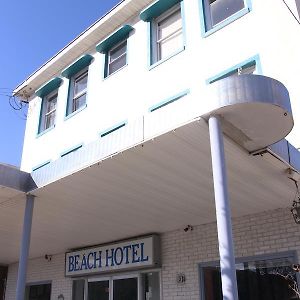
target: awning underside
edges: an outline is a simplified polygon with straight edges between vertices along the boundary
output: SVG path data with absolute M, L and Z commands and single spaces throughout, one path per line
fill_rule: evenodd
M 187 224 L 196 225 L 215 221 L 214 201 L 208 131 L 207 124 L 203 121 L 196 121 L 165 134 L 143 144 L 130 149 L 83 170 L 59 180 L 35 191 L 36 196 L 33 219 L 30 257 L 37 257 L 46 254 L 62 253 L 68 249 L 97 244 L 152 232 L 163 232 L 184 228 Z M 287 177 L 282 163 L 259 156 L 251 156 L 227 138 L 225 143 L 230 197 L 233 217 L 241 216 L 276 208 L 289 206 L 295 194 L 294 185 Z M 14 198 L 0 209 L 1 228 L 0 233 L 1 248 L 0 263 L 10 263 L 18 260 L 20 237 L 23 218 L 24 202 Z

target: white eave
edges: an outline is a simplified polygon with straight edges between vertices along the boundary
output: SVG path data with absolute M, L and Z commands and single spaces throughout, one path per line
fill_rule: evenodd
M 87 52 L 100 41 L 102 40 L 117 28 L 126 23 L 126 21 L 136 15 L 146 6 L 152 1 L 150 0 L 124 0 L 119 3 L 106 14 L 78 36 L 66 46 L 51 58 L 47 62 L 34 72 L 24 81 L 14 89 L 13 94 L 26 101 L 30 101 L 34 91 L 40 87 L 40 86 L 54 77 L 60 75 L 60 71 L 65 68 L 78 58 L 78 57 Z

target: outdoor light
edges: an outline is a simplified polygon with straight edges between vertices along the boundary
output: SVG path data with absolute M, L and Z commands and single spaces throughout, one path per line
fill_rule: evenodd
M 295 222 L 296 224 L 300 224 L 300 195 L 298 186 L 297 182 L 295 182 L 297 190 L 296 193 L 291 209 L 292 214 Z

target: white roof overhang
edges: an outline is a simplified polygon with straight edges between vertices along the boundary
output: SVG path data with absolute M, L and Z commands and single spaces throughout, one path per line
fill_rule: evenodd
M 52 78 L 60 75 L 61 70 L 63 70 L 81 56 L 85 53 L 91 51 L 91 48 L 108 36 L 118 28 L 123 25 L 134 16 L 138 15 L 141 10 L 151 3 L 151 0 L 123 0 L 97 21 L 88 28 L 39 68 L 29 76 L 26 80 L 16 87 L 13 93 L 14 95 L 19 97 L 25 101 L 30 101 L 32 96 L 37 89 Z

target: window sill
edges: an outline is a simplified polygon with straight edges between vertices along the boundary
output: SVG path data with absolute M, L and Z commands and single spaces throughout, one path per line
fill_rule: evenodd
M 54 124 L 53 126 L 52 126 L 47 129 L 43 131 L 38 133 L 36 136 L 36 138 L 38 138 L 43 135 L 47 133 L 56 127 L 55 126 Z
M 161 60 L 160 60 L 149 66 L 149 70 L 151 70 L 161 64 L 168 60 L 177 55 L 185 50 L 185 46 L 184 46 L 172 54 Z
M 250 12 L 250 8 L 248 7 L 246 7 L 241 10 L 237 12 L 223 21 L 216 25 L 211 29 L 210 29 L 202 34 L 202 38 L 203 36 L 204 38 L 212 34 L 226 26 L 238 19 L 247 14 Z
M 128 66 L 127 62 L 126 64 L 114 72 L 110 74 L 103 78 L 103 80 L 105 80 L 109 78 L 115 74 L 122 70 Z
M 84 105 L 75 111 L 71 113 L 66 116 L 65 117 L 64 119 L 65 121 L 72 117 L 83 110 L 87 107 L 87 104 Z

